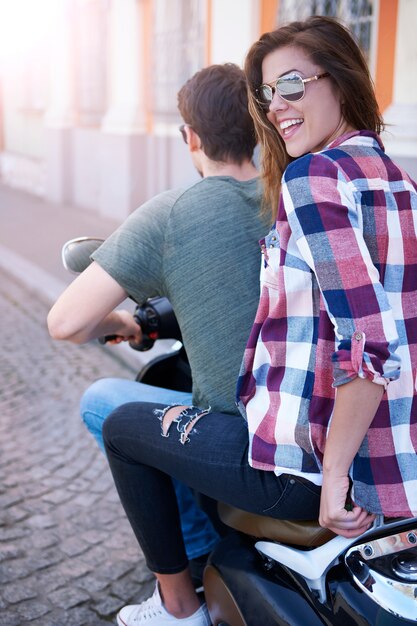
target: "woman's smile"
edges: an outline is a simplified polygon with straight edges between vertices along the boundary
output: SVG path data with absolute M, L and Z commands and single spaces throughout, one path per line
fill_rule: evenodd
M 304 119 L 300 117 L 297 118 L 283 119 L 279 124 L 279 127 L 281 131 L 281 135 L 282 135 L 284 139 L 288 139 L 291 136 L 297 131 L 299 127 L 304 121 Z

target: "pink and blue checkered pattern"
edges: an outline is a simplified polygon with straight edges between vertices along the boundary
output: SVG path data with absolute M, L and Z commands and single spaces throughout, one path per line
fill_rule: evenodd
M 375 133 L 362 131 L 345 134 L 320 153 L 309 154 L 292 162 L 285 171 L 276 225 L 261 243 L 263 255 L 260 303 L 244 356 L 238 387 L 239 405 L 248 422 L 250 443 L 249 463 L 258 469 L 299 474 L 320 485 L 327 428 L 332 415 L 336 387 L 361 375 L 386 388 L 377 413 L 351 467 L 355 501 L 370 511 L 391 516 L 417 516 L 417 185 L 386 156 L 381 141 Z

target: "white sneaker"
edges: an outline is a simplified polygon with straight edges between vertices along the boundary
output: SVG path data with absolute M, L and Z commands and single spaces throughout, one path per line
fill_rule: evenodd
M 147 600 L 138 605 L 129 605 L 122 608 L 117 616 L 117 620 L 118 626 L 137 626 L 143 624 L 147 626 L 175 626 L 176 623 L 179 626 L 210 626 L 211 623 L 206 604 L 202 604 L 200 608 L 192 615 L 186 618 L 177 618 L 167 612 L 163 605 L 157 584 L 153 595 Z

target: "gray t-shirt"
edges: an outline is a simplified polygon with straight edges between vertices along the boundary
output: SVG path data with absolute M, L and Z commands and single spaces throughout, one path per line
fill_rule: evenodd
M 259 240 L 264 234 L 266 225 L 259 215 L 262 192 L 258 178 L 243 182 L 230 177 L 216 176 L 203 179 L 187 189 L 164 192 L 139 207 L 106 241 L 92 256 L 139 304 L 155 295 L 166 296 L 171 302 L 181 329 L 184 345 L 191 365 L 193 380 L 193 403 L 204 408 L 210 405 L 214 410 L 238 414 L 235 403 L 235 389 L 243 353 L 255 315 L 259 297 Z

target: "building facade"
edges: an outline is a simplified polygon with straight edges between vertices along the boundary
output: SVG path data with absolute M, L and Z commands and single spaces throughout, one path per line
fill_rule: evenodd
M 192 183 L 196 176 L 178 130 L 181 121 L 176 108 L 176 93 L 189 76 L 208 64 L 230 61 L 242 65 L 247 50 L 260 34 L 292 19 L 304 18 L 313 13 L 337 16 L 353 30 L 367 56 L 375 83 L 379 103 L 389 126 L 384 138 L 388 151 L 417 179 L 417 43 L 412 26 L 417 23 L 417 0 L 54 0 L 28 1 L 41 12 L 44 1 L 43 33 L 13 60 L 3 53 L 0 80 L 0 178 L 2 182 L 56 202 L 122 221 L 134 208 L 159 191 Z

